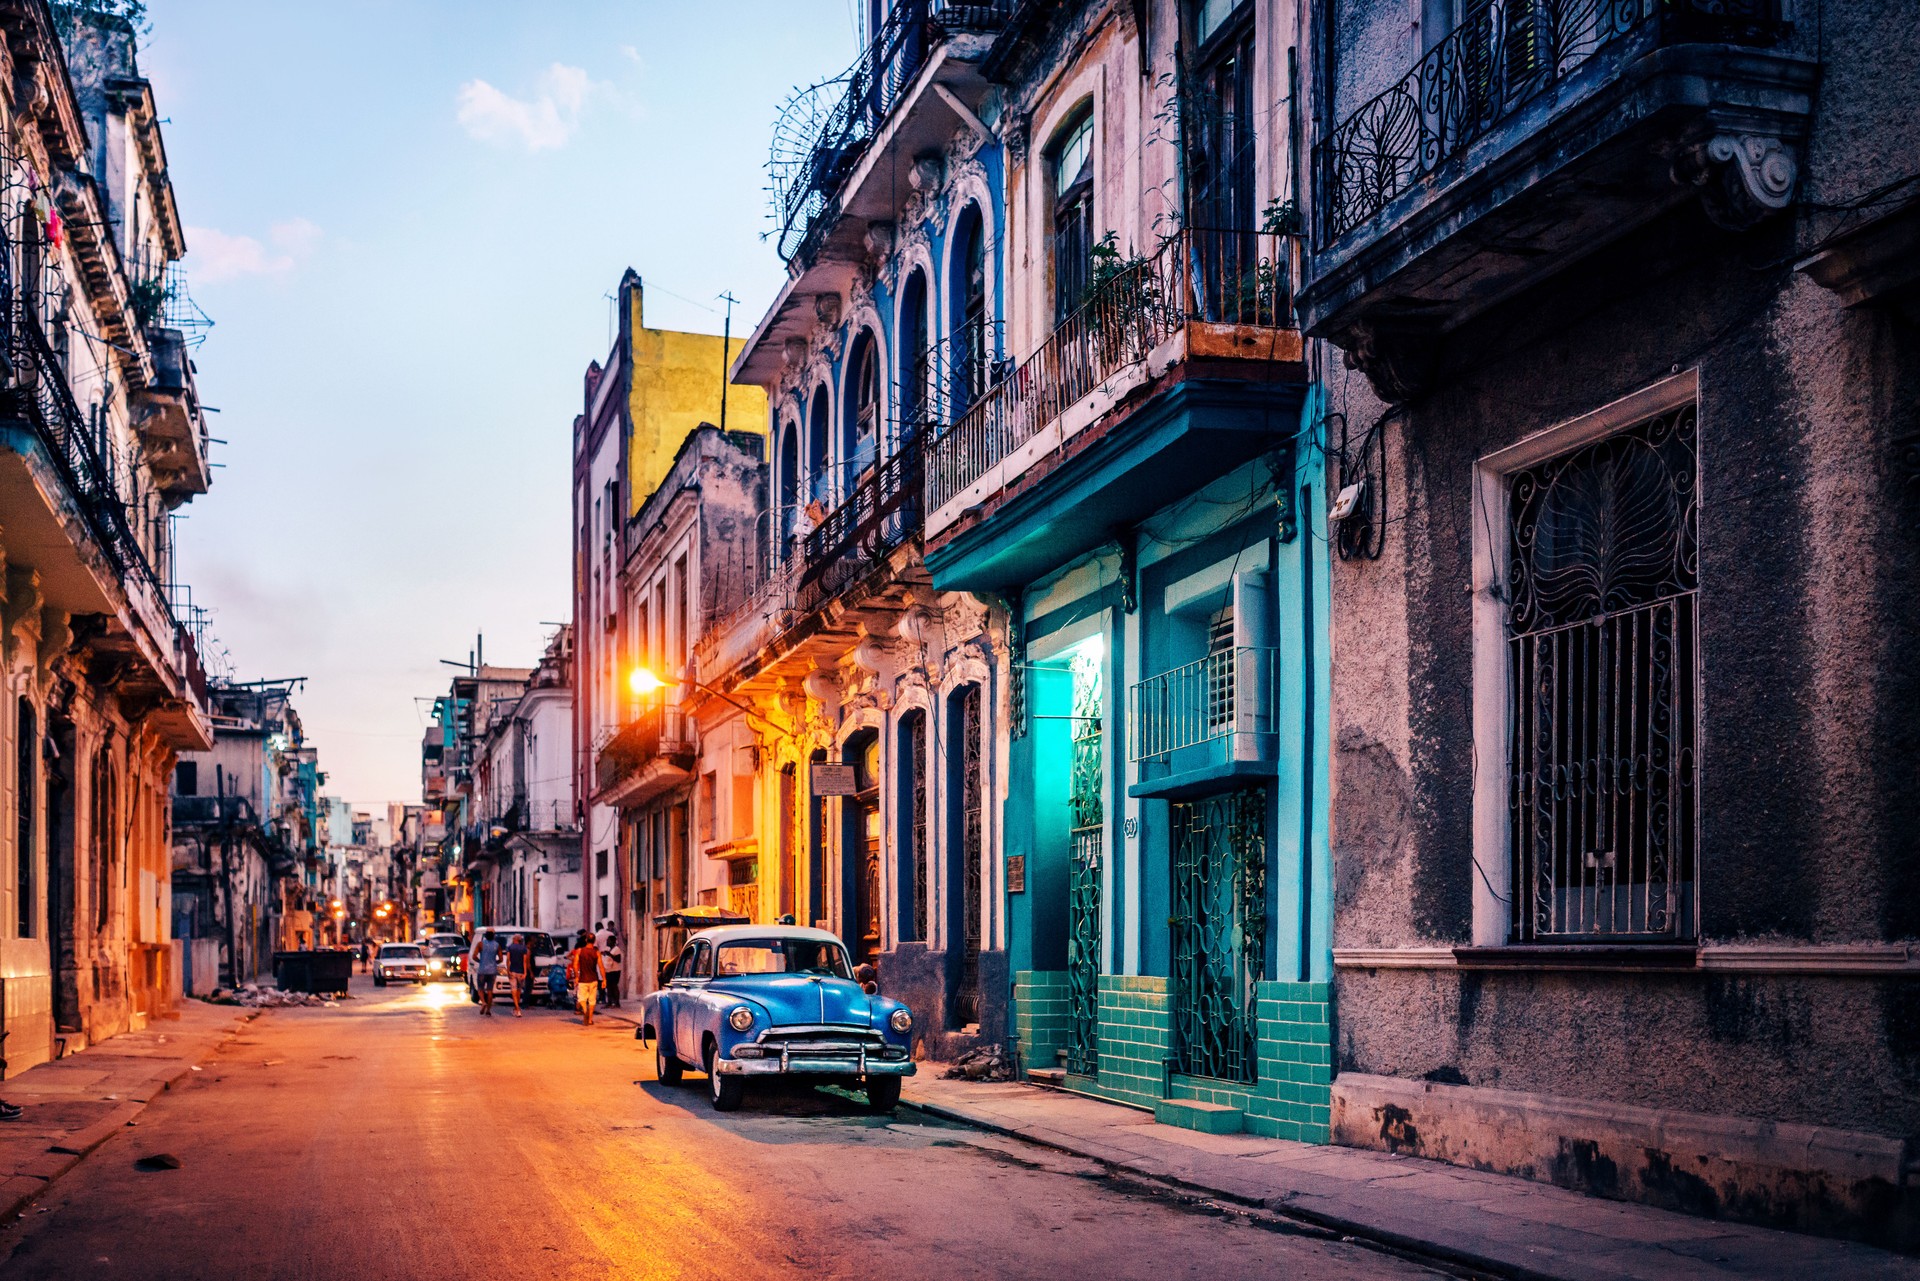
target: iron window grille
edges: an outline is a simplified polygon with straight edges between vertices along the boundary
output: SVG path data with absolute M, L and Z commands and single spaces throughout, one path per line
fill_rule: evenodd
M 1690 404 L 1509 477 L 1509 553 L 1507 618 L 1512 936 L 1518 941 L 1679 940 L 1694 934 L 1698 814 L 1697 413 Z
M 1081 653 L 1072 660 L 1074 711 L 1069 800 L 1070 867 L 1069 872 L 1068 1004 L 1067 1069 L 1077 1074 L 1092 1075 L 1098 1071 L 1099 1034 L 1098 993 L 1104 827 L 1104 690 L 1100 657 Z

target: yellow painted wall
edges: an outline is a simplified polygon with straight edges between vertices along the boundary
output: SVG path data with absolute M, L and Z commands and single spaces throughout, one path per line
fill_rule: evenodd
M 723 363 L 721 336 L 652 329 L 644 327 L 642 289 L 631 290 L 632 373 L 630 408 L 632 435 L 629 445 L 630 515 L 644 503 L 667 473 L 683 441 L 701 422 L 720 424 L 723 370 L 744 346 L 744 336 L 733 338 Z M 727 430 L 766 434 L 768 417 L 766 394 L 759 387 L 726 387 Z

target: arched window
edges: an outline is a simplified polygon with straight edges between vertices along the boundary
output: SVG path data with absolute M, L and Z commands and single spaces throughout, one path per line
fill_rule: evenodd
M 1062 321 L 1082 304 L 1089 284 L 1093 235 L 1093 117 L 1090 107 L 1061 130 L 1047 154 L 1053 194 L 1053 262 L 1056 323 Z
M 843 430 L 843 491 L 850 491 L 860 475 L 877 457 L 880 408 L 880 367 L 878 345 L 869 329 L 861 333 L 855 342 L 852 355 L 852 378 L 847 397 L 847 415 Z
M 952 276 L 957 304 L 955 319 L 957 329 L 953 346 L 954 375 L 952 380 L 953 418 L 958 419 L 986 389 L 992 354 L 988 341 L 988 316 L 984 222 L 978 205 L 968 205 L 957 222 Z
M 927 311 L 927 285 L 925 273 L 917 269 L 911 273 L 903 292 L 899 326 L 898 357 L 900 362 L 899 397 L 901 408 L 902 438 L 912 435 L 928 422 L 931 405 L 931 357 Z
M 806 471 L 808 478 L 807 499 L 823 503 L 829 501 L 830 489 L 829 480 L 830 394 L 823 384 L 815 390 L 810 414 L 806 458 Z
M 783 562 L 791 557 L 799 536 L 801 477 L 799 430 L 797 422 L 790 418 L 783 423 L 777 457 L 777 513 L 775 526 L 779 540 L 779 557 Z

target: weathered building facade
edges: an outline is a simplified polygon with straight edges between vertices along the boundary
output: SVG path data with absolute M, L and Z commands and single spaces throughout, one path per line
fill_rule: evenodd
M 581 850 L 572 765 L 573 702 L 569 681 L 573 670 L 572 627 L 563 625 L 556 632 L 518 697 L 492 718 L 478 760 L 479 819 L 486 835 L 481 847 L 493 856 L 500 895 L 494 923 L 514 923 L 558 931 L 582 926 Z
M 1003 355 L 1003 152 L 979 114 L 989 89 L 979 67 L 1010 6 L 905 3 L 871 8 L 863 55 L 848 72 L 794 98 L 775 142 L 775 212 L 789 280 L 735 363 L 734 380 L 766 389 L 771 437 L 762 576 L 744 607 L 716 623 L 695 654 L 701 722 L 733 727 L 720 748 L 756 765 L 730 782 L 736 796 L 756 792 L 759 920 L 785 916 L 837 930 L 860 962 L 874 963 L 885 991 L 914 1005 L 923 1051 L 943 1055 L 1004 1038 L 1007 1027 L 1007 920 L 999 875 L 1008 661 L 1005 615 L 980 599 L 934 589 L 920 561 L 928 443 L 985 389 Z
M 1345 0 L 1315 8 L 1312 56 L 1302 60 L 1315 141 L 1311 271 L 1300 301 L 1307 329 L 1341 348 L 1351 372 L 1330 378 L 1331 463 L 1359 499 L 1333 527 L 1332 810 L 1338 1021 L 1334 1137 L 1678 1208 L 1855 1235 L 1910 1248 L 1920 1241 L 1911 1160 L 1920 1126 L 1920 846 L 1914 717 L 1915 446 L 1920 379 L 1914 288 L 1920 137 L 1910 127 L 1920 48 L 1911 13 L 1857 3 L 1643 3 L 1441 6 Z
M 935 439 L 927 464 L 926 564 L 934 585 L 1005 603 L 1014 621 L 999 728 L 1008 754 L 1002 854 L 1020 1065 L 1077 1090 L 1147 1106 L 1174 1123 L 1325 1141 L 1329 1126 L 1328 879 L 1320 783 L 1325 761 L 1326 547 L 1313 526 L 1326 497 L 1306 349 L 1292 313 L 1298 265 L 1296 147 L 1286 88 L 1299 13 L 1291 4 L 1019 5 L 982 62 L 996 89 L 986 121 L 1006 145 L 1006 319 L 1014 363 Z
M 754 901 L 760 886 L 751 737 L 740 738 L 746 759 L 730 750 L 737 735 L 724 705 L 719 718 L 696 719 L 690 712 L 700 695 L 688 682 L 691 657 L 715 621 L 739 610 L 759 576 L 765 486 L 764 437 L 757 432 L 725 432 L 703 423 L 685 437 L 674 462 L 626 526 L 623 545 L 624 634 L 627 638 L 622 724 L 596 752 L 596 800 L 620 813 L 619 870 L 623 907 L 613 918 L 628 957 L 625 982 L 636 991 L 646 991 L 661 959 L 653 916 L 687 906 L 724 906 L 755 920 Z
M 598 752 L 625 724 L 633 640 L 623 629 L 623 555 L 629 521 L 671 468 L 687 435 L 704 422 L 725 423 L 738 430 L 759 431 L 765 419 L 764 401 L 753 388 L 728 388 L 724 372 L 740 341 L 717 336 L 649 328 L 644 318 L 644 288 L 640 277 L 629 268 L 617 288 L 618 335 L 606 360 L 591 363 L 584 378 L 582 410 L 573 429 L 574 713 L 574 793 L 580 800 L 585 915 L 590 924 L 614 918 L 631 908 L 630 894 L 618 869 L 619 811 L 595 801 Z
M 191 638 L 175 621 L 167 592 L 173 580 L 169 513 L 208 488 L 207 437 L 182 332 L 171 327 L 178 286 L 167 267 L 185 251 L 149 85 L 140 76 L 131 33 L 33 3 L 13 6 L 0 22 L 0 324 L 7 359 L 0 397 L 0 547 L 5 559 L 4 699 L 0 699 L 0 805 L 7 815 L 0 852 L 0 1020 L 7 1073 L 141 1024 L 167 1007 L 178 980 L 171 937 L 169 791 L 176 751 L 212 746 L 205 681 Z
M 181 990 L 196 996 L 272 974 L 272 952 L 289 947 L 287 913 L 312 910 L 314 904 L 303 874 L 313 845 L 311 797 L 304 796 L 299 758 L 305 746 L 302 723 L 292 704 L 290 685 L 283 683 L 214 686 L 209 695 L 215 742 L 210 752 L 181 751 L 172 785 L 172 935 L 181 945 Z

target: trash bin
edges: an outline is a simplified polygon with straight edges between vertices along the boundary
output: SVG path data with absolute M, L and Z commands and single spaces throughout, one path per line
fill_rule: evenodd
M 273 954 L 273 970 L 275 981 L 281 990 L 292 992 L 308 992 L 309 970 L 308 960 L 314 953 L 295 951 L 280 951 Z
M 353 955 L 348 949 L 333 949 L 309 954 L 307 991 L 322 994 L 346 994 L 349 990 L 353 966 Z
M 327 949 L 314 951 L 276 952 L 274 956 L 274 971 L 277 984 L 283 991 L 322 994 L 346 993 L 349 989 L 353 962 L 351 952 L 345 949 Z

